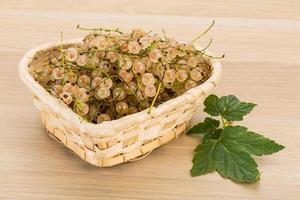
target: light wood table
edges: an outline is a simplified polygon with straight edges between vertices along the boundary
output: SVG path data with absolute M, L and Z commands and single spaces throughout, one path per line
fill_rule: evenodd
M 176 199 L 184 200 L 193 199 L 235 200 L 248 199 L 277 199 L 294 200 L 299 199 L 300 183 L 300 58 L 300 1 L 276 1 L 272 0 L 250 1 L 193 1 L 189 0 L 181 1 L 127 1 L 123 0 L 119 1 L 69 1 L 65 0 L 55 1 L 40 1 L 36 0 L 22 1 L 0 0 L 0 156 L 0 200 L 33 199 L 68 199 L 72 200 L 103 199 Z M 120 27 L 126 29 L 136 26 L 159 32 L 164 27 L 169 35 L 183 41 L 190 40 L 214 19 L 216 20 L 215 28 L 198 43 L 205 46 L 211 36 L 215 41 L 211 49 L 215 53 L 227 53 L 223 62 L 224 70 L 222 81 L 215 91 L 218 95 L 235 94 L 243 100 L 256 102 L 259 106 L 248 116 L 243 124 L 285 145 L 286 149 L 275 155 L 257 158 L 262 174 L 260 182 L 246 185 L 238 184 L 222 178 L 216 173 L 194 178 L 188 174 L 192 164 L 193 149 L 199 141 L 195 138 L 183 135 L 169 144 L 155 151 L 145 159 L 137 162 L 104 169 L 92 167 L 73 155 L 64 147 L 48 137 L 45 130 L 42 126 L 37 112 L 32 104 L 30 91 L 19 80 L 17 72 L 18 61 L 27 50 L 42 43 L 58 40 L 60 30 L 64 31 L 65 38 L 72 38 L 82 36 L 83 32 L 78 32 L 74 27 L 79 23 L 86 26 Z M 204 117 L 200 111 L 193 121 Z

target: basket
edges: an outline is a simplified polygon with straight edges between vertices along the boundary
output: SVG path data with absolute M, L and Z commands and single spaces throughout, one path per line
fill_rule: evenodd
M 138 160 L 144 157 L 160 146 L 165 144 L 176 138 L 187 129 L 189 121 L 193 116 L 197 108 L 203 104 L 204 99 L 212 90 L 216 85 L 220 78 L 221 74 L 221 63 L 208 57 L 207 57 L 212 69 L 210 78 L 202 84 L 187 91 L 182 95 L 163 103 L 152 110 L 151 114 L 148 114 L 146 110 L 111 121 L 94 124 L 81 120 L 79 116 L 69 108 L 60 100 L 50 94 L 40 85 L 33 79 L 28 70 L 28 66 L 35 54 L 59 45 L 59 43 L 48 43 L 35 48 L 26 53 L 19 63 L 19 73 L 20 77 L 33 94 L 34 105 L 40 111 L 42 122 L 45 127 L 51 136 L 63 144 L 82 159 L 95 166 L 102 167 L 107 167 L 119 164 Z M 81 39 L 65 42 L 64 45 L 80 43 Z

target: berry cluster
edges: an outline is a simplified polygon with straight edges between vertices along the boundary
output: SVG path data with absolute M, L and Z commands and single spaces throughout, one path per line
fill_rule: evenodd
M 119 29 L 115 30 L 110 30 L 102 29 L 93 29 L 91 33 L 84 38 L 82 43 L 78 44 L 62 45 L 43 51 L 37 53 L 29 67 L 29 71 L 36 81 L 37 81 L 53 95 L 59 98 L 84 119 L 93 123 L 99 123 L 119 118 L 123 116 L 138 112 L 148 108 L 150 113 L 151 108 L 179 95 L 192 88 L 204 82 L 209 77 L 211 70 L 207 57 L 204 50 L 196 49 L 192 43 L 181 43 L 173 39 L 165 36 L 161 37 L 157 34 L 152 34 L 139 29 L 135 29 L 129 33 L 122 33 Z

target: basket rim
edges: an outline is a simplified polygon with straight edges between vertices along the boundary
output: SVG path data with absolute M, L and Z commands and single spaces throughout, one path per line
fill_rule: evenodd
M 93 137 L 103 137 L 112 136 L 114 131 L 112 129 L 119 126 L 123 127 L 124 123 L 128 125 L 134 121 L 137 122 L 141 122 L 153 118 L 157 117 L 161 114 L 169 111 L 183 104 L 184 103 L 193 102 L 199 97 L 199 93 L 203 93 L 203 91 L 209 92 L 215 85 L 220 79 L 222 67 L 220 61 L 208 57 L 212 70 L 211 75 L 206 81 L 198 86 L 187 91 L 181 95 L 175 98 L 169 100 L 153 108 L 150 114 L 147 113 L 148 109 L 146 109 L 137 113 L 125 116 L 121 118 L 106 122 L 103 122 L 99 124 L 89 123 L 91 122 L 84 121 L 71 109 L 59 99 L 53 96 L 42 87 L 30 74 L 28 70 L 28 66 L 31 62 L 35 54 L 39 51 L 48 49 L 52 47 L 60 45 L 60 42 L 56 41 L 43 44 L 33 48 L 24 54 L 19 63 L 18 70 L 19 68 L 19 77 L 31 91 L 55 111 L 60 113 L 64 118 L 75 123 L 80 130 L 85 132 L 89 135 Z M 63 45 L 78 43 L 82 43 L 82 38 L 77 38 L 75 39 L 67 40 L 63 42 Z M 210 51 L 204 51 L 210 55 L 213 55 Z M 201 49 L 199 46 L 195 45 L 197 49 Z M 105 133 L 101 132 L 106 129 Z

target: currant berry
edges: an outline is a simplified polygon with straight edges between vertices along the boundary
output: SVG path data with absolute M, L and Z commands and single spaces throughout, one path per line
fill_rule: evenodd
M 150 97 L 154 97 L 156 93 L 156 87 L 153 85 L 147 85 L 145 88 L 145 92 L 144 90 L 145 96 Z
M 137 54 L 141 51 L 142 47 L 140 46 L 138 42 L 134 41 L 130 42 L 128 44 L 128 52 L 133 54 Z
M 99 99 L 103 99 L 108 98 L 111 94 L 110 89 L 103 87 L 105 88 L 99 88 L 96 92 L 96 93 L 95 97 L 97 98 L 98 96 Z
M 149 54 L 149 58 L 152 62 L 157 63 L 159 59 L 159 57 L 160 59 L 162 55 L 160 50 L 159 49 L 156 49 L 152 50 Z
M 118 87 L 114 89 L 113 92 L 113 96 L 117 101 L 121 101 L 125 99 L 127 95 L 126 94 L 124 89 L 120 87 Z
M 176 73 L 176 79 L 180 82 L 184 82 L 188 77 L 188 73 L 184 70 L 178 70 Z
M 102 77 L 102 73 L 100 69 L 95 69 L 97 70 L 93 70 L 91 73 L 91 77 L 93 78 L 98 77 Z
M 133 63 L 132 62 L 132 61 L 129 57 L 125 56 L 120 56 L 119 59 L 119 65 L 121 69 L 127 70 L 131 68 Z
M 107 114 L 103 114 L 105 113 L 101 114 L 97 117 L 97 122 L 98 124 L 105 121 L 110 121 L 111 119 L 111 117 Z
M 82 102 L 87 102 L 89 100 L 89 96 L 84 88 L 76 88 L 74 92 L 74 94 L 75 98 L 81 101 Z
M 89 85 L 91 80 L 91 78 L 87 75 L 80 75 L 82 76 L 78 77 L 77 83 L 79 87 L 85 87 Z
M 174 70 L 170 69 L 168 70 L 166 70 L 165 73 L 164 77 L 163 82 L 167 83 L 171 83 L 174 82 L 176 77 L 175 78 L 175 74 Z
M 88 62 L 88 55 L 86 54 L 85 54 L 78 56 L 78 57 L 76 61 L 77 65 L 81 66 L 85 66 Z
M 55 67 L 52 71 L 52 75 L 54 79 L 59 80 L 64 78 L 64 72 L 62 68 L 58 67 L 56 69 Z
M 93 67 L 97 67 L 99 65 L 100 61 L 99 57 L 95 56 L 94 56 L 90 59 L 90 63 Z
M 100 87 L 103 88 L 110 89 L 113 85 L 113 81 L 109 78 L 104 79 L 100 84 Z
M 59 95 L 60 97 L 67 105 L 71 104 L 71 103 L 73 99 L 70 93 L 66 92 L 63 92 Z
M 138 109 L 134 106 L 129 106 L 128 109 L 128 114 L 133 114 L 138 112 Z
M 118 58 L 118 53 L 114 52 L 108 52 L 107 55 L 107 57 L 110 61 L 112 63 L 116 62 Z
M 99 67 L 100 70 L 104 72 L 108 72 L 110 70 L 111 66 L 109 62 L 107 61 L 101 61 L 98 67 Z
M 88 104 L 81 102 L 77 102 L 77 104 L 75 104 L 75 112 L 77 112 L 80 116 L 84 116 L 88 114 L 89 110 L 89 108 Z
M 119 75 L 125 82 L 129 82 L 133 79 L 133 75 L 131 71 L 127 72 L 129 71 L 123 70 L 121 69 L 119 73 Z
M 121 101 L 117 103 L 116 104 L 116 109 L 117 113 L 122 114 L 122 115 L 127 113 L 128 111 L 128 105 L 125 101 Z
M 101 77 L 97 77 L 93 78 L 93 80 L 91 82 L 91 87 L 94 88 L 98 87 L 101 83 L 103 80 Z
M 126 94 L 130 94 L 128 95 L 135 93 L 136 89 L 137 91 L 137 86 L 135 82 L 131 81 L 132 82 L 125 83 L 123 84 L 123 88 Z
M 188 79 L 185 83 L 185 89 L 188 90 L 192 88 L 197 86 L 197 84 L 194 80 Z
M 63 86 L 61 85 L 53 85 L 51 90 L 51 94 L 55 96 L 59 96 L 63 91 Z
M 153 75 L 154 74 L 149 73 L 145 73 L 142 77 L 142 83 L 147 86 L 148 85 L 154 85 L 155 81 L 155 79 Z
M 194 57 L 190 57 L 187 61 L 187 64 L 192 67 L 196 67 L 197 66 L 199 62 L 199 58 L 195 56 Z
M 145 64 L 143 62 L 137 61 L 133 63 L 132 69 L 133 73 L 138 74 L 143 74 L 145 71 Z
M 63 92 L 65 92 L 71 94 L 71 95 L 75 93 L 75 88 L 76 90 L 75 85 L 74 83 L 66 83 L 63 87 Z
M 143 57 L 141 60 L 141 62 L 143 62 L 144 63 L 146 68 L 149 69 L 152 65 L 152 64 L 151 60 L 147 57 Z
M 192 79 L 195 81 L 200 81 L 203 77 L 201 73 L 202 72 L 197 69 L 192 69 L 192 71 L 190 73 L 191 80 Z
M 66 51 L 66 55 L 65 56 L 66 60 L 70 61 L 71 62 L 75 62 L 77 60 L 79 53 L 77 48 L 70 47 L 72 48 L 68 48 Z
M 75 73 L 71 72 L 67 72 L 65 75 L 65 79 L 67 82 L 74 83 L 77 81 L 77 77 Z

